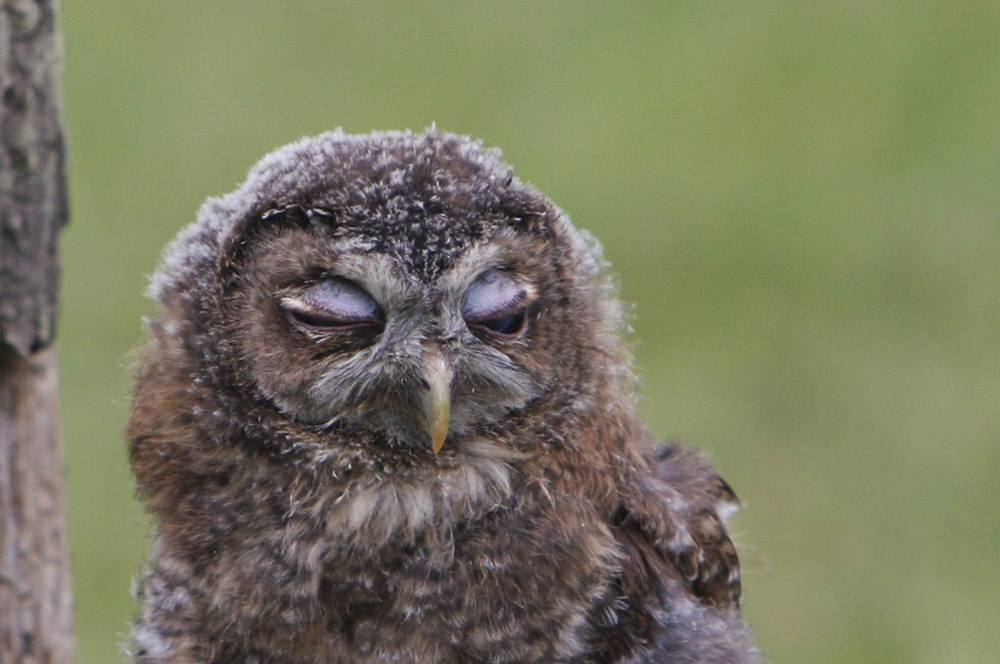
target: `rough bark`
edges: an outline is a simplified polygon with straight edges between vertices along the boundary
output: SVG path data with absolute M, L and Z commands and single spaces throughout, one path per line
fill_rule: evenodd
M 74 657 L 71 590 L 63 501 L 61 449 L 58 434 L 58 394 L 54 339 L 58 274 L 57 235 L 67 219 L 64 140 L 61 126 L 58 88 L 60 56 L 54 0 L 5 0 L 0 11 L 0 664 L 70 664 Z

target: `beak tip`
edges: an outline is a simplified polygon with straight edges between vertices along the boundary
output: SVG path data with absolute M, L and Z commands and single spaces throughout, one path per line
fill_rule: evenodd
M 428 385 L 428 390 L 424 393 L 423 404 L 423 415 L 431 441 L 432 450 L 436 454 L 442 449 L 448 434 L 451 408 L 450 390 L 451 384 L 451 367 L 447 360 L 439 352 L 433 351 L 428 353 L 425 359 L 425 372 L 424 377 Z

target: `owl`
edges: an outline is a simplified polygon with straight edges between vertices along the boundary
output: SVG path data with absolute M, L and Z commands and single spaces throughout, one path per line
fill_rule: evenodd
M 234 193 L 209 200 L 167 249 L 149 291 L 160 307 L 140 356 L 127 435 L 138 489 L 152 517 L 154 534 L 139 593 L 143 608 L 133 627 L 134 657 L 141 664 L 535 663 L 759 662 L 739 609 L 740 579 L 737 555 L 723 524 L 738 504 L 732 490 L 699 454 L 658 442 L 638 418 L 629 355 L 621 339 L 622 311 L 597 242 L 479 142 L 433 129 L 423 133 L 324 134 L 285 146 L 262 159 Z

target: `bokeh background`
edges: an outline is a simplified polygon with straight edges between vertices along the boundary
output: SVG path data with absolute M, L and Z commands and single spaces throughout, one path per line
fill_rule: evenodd
M 72 222 L 63 239 L 64 277 L 61 331 L 64 430 L 80 664 L 122 662 L 120 644 L 135 610 L 128 588 L 146 550 L 147 523 L 134 497 L 121 431 L 127 412 L 126 356 L 141 340 L 141 317 L 153 312 L 142 291 L 162 247 L 192 216 L 204 197 L 230 191 L 258 158 L 278 145 L 340 125 L 351 132 L 436 125 L 501 147 L 521 178 L 534 183 L 603 241 L 626 299 L 635 303 L 633 337 L 646 417 L 660 435 L 688 440 L 707 451 L 747 504 L 735 524 L 745 568 L 745 611 L 771 663 L 997 662 L 1000 651 L 1000 68 L 1000 4 L 993 0 L 914 1 L 448 2 L 63 1 L 65 117 L 70 129 Z

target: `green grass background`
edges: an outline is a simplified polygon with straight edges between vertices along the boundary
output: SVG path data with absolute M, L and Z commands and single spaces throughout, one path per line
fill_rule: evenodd
M 745 569 L 745 612 L 771 663 L 997 662 L 1000 655 L 1000 72 L 1000 2 L 928 1 L 453 2 L 63 1 L 65 117 L 70 130 L 72 221 L 63 238 L 64 275 L 60 334 L 69 513 L 80 664 L 121 662 L 120 643 L 135 609 L 128 587 L 144 553 L 148 526 L 133 494 L 121 431 L 128 409 L 125 355 L 141 341 L 141 317 L 153 311 L 141 293 L 163 245 L 189 220 L 204 197 L 230 191 L 259 157 L 282 143 L 339 126 L 351 132 L 436 125 L 500 146 L 520 177 L 537 185 L 603 242 L 634 310 L 635 348 L 647 419 L 661 436 L 678 436 L 706 449 L 747 505 L 735 525 Z

